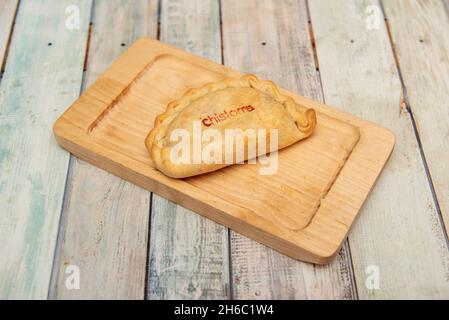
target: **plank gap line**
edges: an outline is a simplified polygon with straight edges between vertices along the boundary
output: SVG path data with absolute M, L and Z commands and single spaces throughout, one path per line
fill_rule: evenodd
M 162 0 L 156 0 L 158 1 L 157 16 L 157 28 L 156 39 L 159 40 L 160 40 L 161 28 L 161 16 Z
M 431 175 L 421 139 L 418 130 L 417 125 L 409 99 L 405 82 L 403 77 L 399 60 L 393 39 L 388 19 L 386 14 L 384 5 L 383 0 L 380 0 L 379 2 L 381 9 L 383 15 L 384 15 L 388 37 L 389 42 L 391 47 L 393 56 L 401 87 L 403 100 L 406 106 L 405 110 L 409 113 L 412 125 L 413 130 L 419 149 L 419 151 L 427 178 L 429 186 L 436 209 L 438 218 L 440 223 L 446 243 L 447 248 L 449 249 L 449 239 L 446 227 L 436 191 L 434 185 L 433 179 Z
M 221 53 L 221 64 L 224 65 L 224 51 L 223 32 L 223 28 L 222 9 L 222 0 L 218 0 L 219 18 L 220 39 Z M 230 264 L 231 265 L 232 265 L 231 261 Z
M 316 69 L 317 69 L 317 75 L 319 84 L 319 88 L 321 91 L 321 95 L 324 103 L 326 103 L 326 98 L 324 92 L 322 79 L 321 74 L 319 68 L 319 62 L 317 50 L 316 46 L 315 35 L 313 31 L 313 25 L 312 18 L 310 10 L 309 0 L 306 0 L 305 2 L 307 13 L 307 17 L 309 26 L 309 30 L 310 40 L 314 56 Z M 357 283 L 355 274 L 354 267 L 349 240 L 349 233 L 343 245 L 347 250 L 347 256 L 345 256 L 346 263 L 351 281 L 351 294 L 354 300 L 359 300 L 359 296 L 357 287 Z
M 10 46 L 14 31 L 16 22 L 16 18 L 17 18 L 20 5 L 22 0 L 18 0 L 17 5 L 15 9 L 14 16 L 11 23 L 9 35 L 7 40 L 3 59 L 0 68 L 0 73 L 1 75 L 0 80 L 0 84 L 2 78 L 5 71 L 6 63 L 9 53 Z
M 228 300 L 234 300 L 234 293 L 233 276 L 232 261 L 232 257 L 231 230 L 228 228 L 226 228 L 227 237 L 228 255 L 228 280 L 229 284 L 228 289 Z M 223 65 L 225 64 L 224 57 L 224 51 L 223 28 L 223 19 L 222 4 L 222 0 L 218 0 L 219 22 L 220 41 L 221 57 L 221 64 Z
M 150 192 L 149 206 L 149 210 L 148 215 L 149 213 L 148 222 L 147 243 L 147 254 L 146 259 L 145 274 L 144 295 L 143 300 L 149 300 L 149 290 L 150 270 L 151 266 L 150 265 L 150 254 L 151 232 L 151 220 L 153 205 L 153 192 Z
M 70 154 L 63 194 L 63 198 L 57 235 L 54 255 L 52 265 L 52 270 L 50 275 L 50 279 L 47 299 L 51 300 L 56 299 L 56 289 L 59 273 L 59 267 L 61 259 L 61 253 L 67 220 L 68 210 L 64 210 L 67 204 L 68 199 L 67 196 L 67 191 L 71 183 L 73 163 L 76 158 L 71 154 Z M 93 0 L 91 5 L 88 30 L 82 76 L 79 93 L 79 97 L 84 91 L 87 83 L 86 75 L 90 45 L 90 40 L 93 26 L 94 4 L 94 0 Z

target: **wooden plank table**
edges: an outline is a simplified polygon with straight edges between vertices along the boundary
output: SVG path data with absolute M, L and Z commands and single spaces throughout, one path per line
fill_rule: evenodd
M 0 88 L 0 298 L 57 299 L 176 299 L 320 299 L 449 298 L 449 253 L 447 232 L 449 227 L 449 20 L 446 0 L 335 0 L 284 1 L 266 0 L 150 0 L 63 0 L 5 0 L 0 3 L 0 59 L 2 67 Z M 287 89 L 326 103 L 389 128 L 396 133 L 397 144 L 392 156 L 337 258 L 328 266 L 318 266 L 296 261 L 73 157 L 57 146 L 51 131 L 52 123 L 80 93 L 102 73 L 133 41 L 142 36 L 152 37 L 244 72 L 250 72 L 275 81 Z M 79 271 L 79 287 L 75 277 Z

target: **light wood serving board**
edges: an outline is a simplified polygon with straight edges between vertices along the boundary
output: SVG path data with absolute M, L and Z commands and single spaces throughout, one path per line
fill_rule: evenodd
M 299 104 L 316 109 L 318 121 L 313 136 L 279 152 L 277 174 L 269 176 L 260 175 L 257 164 L 236 165 L 208 174 L 180 180 L 168 178 L 155 169 L 144 144 L 144 139 L 153 126 L 155 117 L 165 110 L 167 103 L 179 97 L 188 89 L 231 76 L 236 77 L 242 74 L 223 66 L 151 39 L 141 39 L 123 54 L 54 124 L 54 133 L 60 145 L 78 157 L 194 211 L 205 216 L 296 259 L 323 264 L 328 263 L 337 253 L 358 213 L 386 162 L 394 146 L 395 138 L 389 130 L 333 108 L 287 91 L 282 92 L 291 95 Z

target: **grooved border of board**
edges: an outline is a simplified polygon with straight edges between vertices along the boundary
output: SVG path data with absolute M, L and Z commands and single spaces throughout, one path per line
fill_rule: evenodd
M 290 95 L 300 104 L 313 108 L 322 113 L 357 127 L 360 133 L 360 139 L 326 196 L 321 200 L 321 206 L 307 227 L 299 231 L 291 232 L 266 224 L 266 220 L 254 217 L 251 224 L 240 218 L 237 207 L 186 182 L 169 178 L 149 166 L 101 145 L 89 135 L 89 127 L 105 111 L 104 106 L 111 106 L 124 92 L 129 85 L 150 62 L 165 55 L 173 55 L 196 64 L 202 65 L 214 72 L 227 76 L 240 76 L 241 74 L 214 62 L 198 57 L 155 40 L 143 38 L 139 40 L 114 63 L 55 123 L 54 132 L 59 144 L 77 156 L 106 170 L 224 225 L 296 259 L 321 264 L 329 263 L 337 253 L 358 213 L 389 157 L 394 146 L 395 140 L 393 133 L 387 129 L 307 98 L 282 90 L 283 93 Z M 101 88 L 105 80 L 117 82 L 115 88 L 108 88 L 108 101 L 94 96 L 95 88 Z

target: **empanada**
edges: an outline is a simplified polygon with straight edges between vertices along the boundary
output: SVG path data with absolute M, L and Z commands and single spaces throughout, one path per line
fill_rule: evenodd
M 255 75 L 246 75 L 240 78 L 229 78 L 197 88 L 188 90 L 181 98 L 168 104 L 166 111 L 156 118 L 154 127 L 150 132 L 145 141 L 155 167 L 166 175 L 175 178 L 184 178 L 217 170 L 227 166 L 284 148 L 311 135 L 316 125 L 316 112 L 296 104 L 292 97 L 283 95 L 272 81 L 260 80 Z M 233 138 L 233 146 L 226 140 L 228 136 Z M 243 145 L 244 149 L 243 155 L 237 147 Z M 265 131 L 266 137 L 260 137 Z M 237 132 L 233 137 L 230 133 Z

